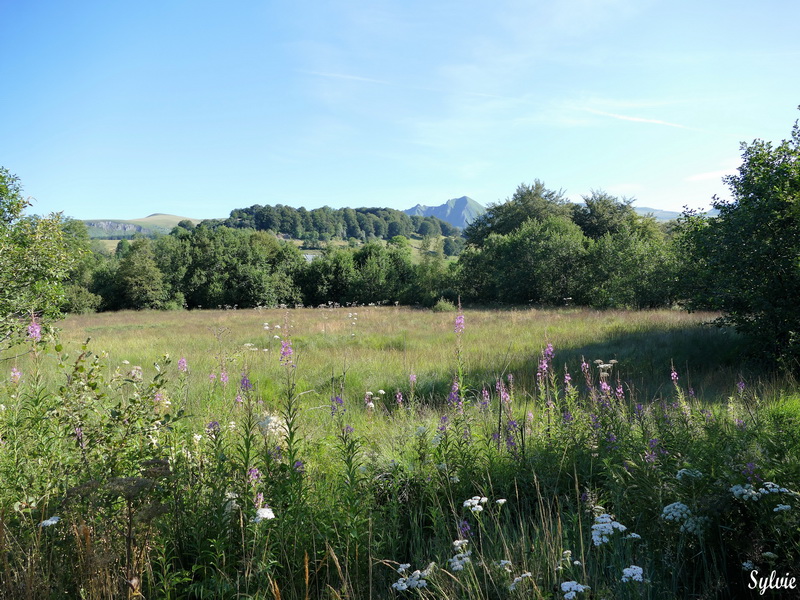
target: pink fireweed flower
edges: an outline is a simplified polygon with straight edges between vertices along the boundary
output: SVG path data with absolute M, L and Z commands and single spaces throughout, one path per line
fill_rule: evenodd
M 242 396 L 241 394 L 237 394 L 235 401 L 237 405 L 242 404 L 243 400 Z
M 187 360 L 185 357 L 181 357 L 179 360 L 177 365 L 178 371 L 183 373 L 188 372 L 188 367 Z
M 671 379 L 673 383 L 677 384 L 679 378 L 677 373 L 673 368 L 671 371 Z
M 411 385 L 413 386 L 416 382 L 417 380 L 417 376 L 413 373 L 412 372 L 409 376 L 409 380 Z
M 220 375 L 220 380 L 223 385 L 225 385 L 228 383 L 229 379 L 227 372 L 223 370 Z
M 33 318 L 27 328 L 28 338 L 38 342 L 41 340 L 41 325 Z
M 11 383 L 16 384 L 20 381 L 22 374 L 16 367 L 12 367 L 11 371 L 10 378 Z
M 402 392 L 398 390 L 396 393 L 395 397 L 396 401 L 399 406 L 402 406 L 403 402 L 403 396 Z
M 293 349 L 290 340 L 285 339 L 281 341 L 281 348 L 280 361 L 282 365 L 288 366 L 292 364 L 293 360 Z
M 465 327 L 465 322 L 464 315 L 459 312 L 455 320 L 454 331 L 457 335 L 462 333 Z

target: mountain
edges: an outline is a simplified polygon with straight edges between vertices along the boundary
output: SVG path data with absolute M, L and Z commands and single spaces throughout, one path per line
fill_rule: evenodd
M 201 220 L 167 214 L 157 213 L 140 219 L 124 220 L 105 220 L 101 219 L 89 220 L 84 220 L 91 238 L 110 238 L 115 239 L 130 238 L 137 234 L 147 237 L 151 237 L 160 234 L 168 234 L 181 220 L 188 220 L 197 225 Z
M 667 221 L 677 219 L 681 213 L 679 212 L 644 207 L 632 206 L 633 209 L 638 215 L 645 216 L 652 214 L 656 221 Z
M 486 210 L 482 205 L 467 196 L 451 199 L 442 205 L 430 207 L 418 204 L 414 207 L 403 212 L 411 216 L 435 217 L 460 228 L 464 228 L 479 215 L 483 214 Z

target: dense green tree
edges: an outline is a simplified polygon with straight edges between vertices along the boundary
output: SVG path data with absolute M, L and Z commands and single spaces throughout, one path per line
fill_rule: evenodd
M 560 217 L 569 218 L 571 214 L 571 207 L 561 191 L 557 192 L 546 188 L 543 182 L 536 179 L 532 185 L 521 184 L 510 199 L 503 203 L 493 204 L 488 207 L 486 212 L 471 222 L 463 234 L 469 244 L 480 246 L 490 234 L 506 235 L 521 227 L 526 221 L 531 220 L 543 221 L 550 217 Z
M 120 262 L 116 273 L 117 285 L 121 300 L 122 308 L 137 309 L 155 309 L 162 308 L 166 299 L 166 291 L 163 276 L 156 263 L 151 240 L 142 238 L 134 241 L 131 245 L 130 250 Z
M 755 346 L 769 355 L 792 363 L 795 368 L 800 357 L 800 217 L 800 127 L 796 121 L 790 138 L 776 145 L 762 140 L 742 145 L 742 163 L 737 174 L 724 178 L 733 196 L 730 200 L 714 199 L 713 205 L 719 216 L 709 218 L 690 212 L 684 216 L 680 243 L 687 260 L 683 264 L 689 308 L 707 308 L 723 311 L 721 323 L 731 325 L 751 337 Z
M 573 220 L 583 231 L 586 236 L 596 240 L 607 234 L 616 234 L 624 227 L 631 224 L 637 216 L 631 205 L 634 200 L 626 199 L 620 200 L 604 192 L 593 190 L 590 195 L 582 197 L 584 202 L 582 205 L 573 205 Z
M 60 215 L 52 215 L 46 218 L 23 215 L 29 202 L 23 195 L 19 179 L 5 168 L 0 167 L 0 347 L 6 345 L 15 334 L 21 332 L 34 314 L 39 321 L 58 317 L 63 297 L 63 285 L 78 258 L 76 248 L 70 249 Z

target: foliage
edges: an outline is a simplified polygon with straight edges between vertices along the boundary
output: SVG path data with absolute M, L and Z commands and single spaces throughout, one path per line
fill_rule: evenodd
M 796 121 L 790 138 L 776 145 L 760 140 L 742 146 L 742 163 L 737 174 L 724 178 L 732 193 L 732 200 L 715 199 L 713 205 L 719 212 L 718 216 L 709 218 L 691 211 L 684 214 L 680 239 L 686 275 L 684 292 L 689 308 L 708 308 L 724 312 L 719 323 L 732 325 L 750 337 L 759 351 L 774 359 L 781 359 L 795 368 L 800 355 L 800 308 L 797 299 L 800 292 L 800 152 L 800 128 Z
M 63 282 L 68 276 L 78 256 L 78 251 L 69 247 L 60 214 L 47 217 L 24 216 L 23 212 L 30 202 L 23 197 L 19 179 L 4 168 L 0 166 L 0 348 L 8 343 L 9 338 L 29 323 L 32 318 L 48 320 L 58 317 L 63 295 Z

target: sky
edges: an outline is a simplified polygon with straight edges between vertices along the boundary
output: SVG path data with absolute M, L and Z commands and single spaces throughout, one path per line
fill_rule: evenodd
M 485 205 L 506 200 L 520 184 L 540 180 L 574 201 L 596 189 L 635 200 L 634 205 L 669 210 L 707 207 L 713 195 L 730 196 L 721 178 L 741 165 L 741 142 L 788 139 L 800 105 L 800 3 L 783 0 L 669 0 L 350 0 L 277 2 L 180 0 L 101 1 L 0 0 L 0 165 L 18 176 L 36 214 L 59 212 L 77 219 L 133 219 L 160 212 L 201 219 L 227 217 L 232 209 L 254 205 L 409 208 L 419 203 L 431 206 L 466 195 Z

